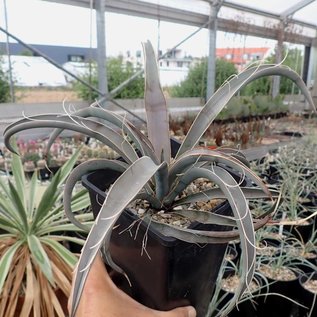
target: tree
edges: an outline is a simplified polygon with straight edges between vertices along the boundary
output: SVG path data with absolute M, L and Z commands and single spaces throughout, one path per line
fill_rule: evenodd
M 247 96 L 266 95 L 270 95 L 271 93 L 272 83 L 272 79 L 268 77 L 260 77 L 249 84 L 241 90 L 240 95 Z
M 190 69 L 188 75 L 185 80 L 178 85 L 171 88 L 170 91 L 171 96 L 176 97 L 206 97 L 207 75 L 207 57 L 204 57 Z M 222 85 L 225 80 L 233 74 L 237 73 L 236 67 L 232 63 L 222 59 L 216 59 L 216 69 L 215 88 L 218 89 Z
M 284 46 L 284 51 L 287 55 L 283 64 L 284 65 L 288 66 L 299 74 L 301 74 L 303 57 L 302 52 L 299 48 L 295 48 L 287 50 L 286 46 L 285 48 Z M 288 94 L 297 93 L 298 89 L 296 85 L 289 79 L 284 77 L 281 77 L 280 86 L 280 92 L 283 94 Z
M 241 91 L 241 95 L 253 96 L 258 95 L 270 95 L 272 88 L 272 78 L 267 77 L 263 77 L 254 81 L 248 85 Z M 302 62 L 303 58 L 301 50 L 297 48 L 289 49 L 284 45 L 284 51 L 287 54 L 282 64 L 288 66 L 293 70 L 300 74 L 301 70 Z M 285 77 L 281 77 L 280 84 L 280 90 L 279 90 L 281 94 L 288 94 L 297 93 L 298 89 L 294 83 L 289 79 Z M 265 63 L 271 64 L 275 62 L 275 55 L 273 54 L 266 58 Z
M 106 63 L 107 71 L 108 86 L 109 92 L 115 88 L 123 82 L 132 76 L 138 70 L 133 67 L 132 63 L 128 62 L 124 62 L 122 57 L 108 58 Z M 142 75 L 135 79 L 118 94 L 114 98 L 122 98 L 126 99 L 133 98 L 142 98 L 144 94 L 144 80 Z M 90 88 L 79 82 L 75 82 L 73 86 L 80 98 L 84 100 L 91 101 L 98 99 L 98 93 L 90 89 Z M 92 64 L 91 71 L 91 74 L 88 70 L 81 78 L 87 82 L 89 82 L 92 86 L 97 87 L 98 85 L 97 69 L 96 64 Z
M 0 103 L 4 103 L 9 101 L 10 99 L 10 87 L 8 77 L 6 73 L 3 70 L 1 66 L 2 66 L 1 59 L 0 60 Z

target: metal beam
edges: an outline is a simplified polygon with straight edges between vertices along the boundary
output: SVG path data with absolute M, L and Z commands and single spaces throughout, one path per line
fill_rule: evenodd
M 113 12 L 123 14 L 155 19 L 159 18 L 161 21 L 165 21 L 196 26 L 200 26 L 207 22 L 209 18 L 208 13 L 204 14 L 158 4 L 136 0 L 107 0 L 105 8 L 106 12 Z M 278 40 L 278 31 L 276 27 L 281 19 L 279 15 L 239 5 L 224 1 L 222 6 L 239 10 L 241 10 L 261 16 L 276 19 L 276 23 L 270 27 L 264 27 L 240 21 L 218 17 L 218 30 L 226 32 L 235 33 Z M 316 30 L 317 25 L 307 23 L 293 19 L 288 20 L 290 27 L 285 32 L 285 36 L 284 40 L 288 42 L 310 46 L 313 38 L 299 33 L 303 27 L 307 27 Z M 45 1 L 89 7 L 90 0 L 45 0 Z M 299 30 L 298 33 L 290 31 L 292 30 Z
M 106 12 L 107 11 L 156 19 L 159 17 L 161 21 L 165 21 L 196 26 L 200 26 L 207 22 L 210 17 L 206 14 L 198 13 L 190 11 L 149 3 L 132 0 L 107 0 Z M 242 34 L 259 37 L 278 40 L 278 31 L 275 24 L 272 28 L 255 25 L 240 21 L 231 20 L 218 17 L 218 30 L 226 32 Z M 285 33 L 285 41 L 302 45 L 311 46 L 312 38 L 286 30 Z M 275 15 L 278 24 L 279 20 L 279 16 Z M 289 25 L 294 25 L 290 19 Z M 227 3 L 225 1 L 223 5 L 224 7 Z
M 311 3 L 315 1 L 316 0 L 303 0 L 290 7 L 281 13 L 280 16 L 282 19 L 289 18 L 287 17 L 291 16 L 299 10 L 303 8 Z
M 0 32 L 2 32 L 16 41 L 38 56 L 42 57 L 50 63 L 70 76 L 80 82 L 84 85 L 88 87 L 92 90 L 102 95 L 102 93 L 96 88 L 81 78 L 65 68 L 54 60 L 39 50 L 32 46 L 26 43 L 3 28 L 0 25 Z
M 258 9 L 230 2 L 230 1 L 225 0 L 224 5 L 222 6 L 245 12 L 257 15 L 264 17 L 271 18 L 278 20 L 282 19 L 281 18 L 281 14 L 277 14 L 272 12 L 260 10 Z M 315 29 L 317 28 L 317 25 L 303 21 L 291 18 L 289 21 L 294 24 L 301 26 L 310 28 Z M 308 0 L 311 1 L 311 2 L 316 0 Z
M 209 14 L 204 14 L 172 7 L 148 2 L 144 2 L 137 0 L 107 0 L 106 11 L 119 13 L 138 16 L 154 18 L 160 17 L 161 20 L 165 20 L 171 22 L 178 22 L 193 25 L 197 26 L 196 19 L 202 17 L 207 20 Z M 227 1 L 224 1 L 222 7 L 226 7 L 235 9 L 265 17 L 280 20 L 280 15 L 252 8 L 231 3 Z M 316 29 L 317 25 L 308 23 L 294 19 L 290 19 L 290 22 L 299 26 Z M 225 19 L 229 22 L 233 20 Z M 254 25 L 250 24 L 248 25 L 252 26 Z
M 10 92 L 11 102 L 15 102 L 15 92 L 13 79 L 12 72 L 12 67 L 10 49 L 9 40 L 9 36 L 10 35 L 6 34 L 6 51 L 8 58 L 9 74 Z M 4 0 L 4 12 L 5 28 L 7 32 L 8 30 L 8 26 L 7 7 L 6 0 Z
M 218 25 L 217 20 L 217 16 L 223 2 L 223 0 L 209 0 L 210 9 L 209 24 L 209 51 L 207 63 L 207 77 L 206 98 L 207 101 L 213 94 L 215 90 L 216 74 L 216 41 Z
M 275 63 L 278 64 L 282 62 L 283 54 L 283 48 L 284 38 L 285 28 L 287 24 L 285 21 L 281 21 L 278 28 L 279 33 L 278 35 L 277 44 L 275 50 Z M 272 97 L 275 98 L 279 94 L 280 88 L 280 76 L 273 76 L 272 93 Z
M 175 8 L 158 4 L 137 0 L 107 0 L 106 7 L 106 11 L 138 16 L 147 17 L 157 18 L 158 16 L 164 21 L 169 15 L 167 11 L 174 11 L 187 12 L 186 17 L 190 12 Z M 273 12 L 265 11 L 250 7 L 238 4 L 225 0 L 222 6 L 233 9 L 258 15 L 264 17 L 280 20 L 281 16 Z M 89 8 L 90 6 L 90 0 L 43 0 L 49 2 L 58 3 Z M 308 23 L 300 20 L 294 19 L 290 19 L 290 22 L 297 25 L 310 28 L 315 29 L 317 28 L 317 24 Z M 150 8 L 149 17 L 146 13 L 148 8 Z M 153 8 L 155 9 L 155 16 L 152 16 Z M 178 22 L 176 21 L 172 21 L 168 20 L 171 22 Z M 94 0 L 94 3 L 98 0 Z M 206 17 L 209 15 L 203 15 Z M 192 24 L 189 20 L 189 24 Z M 181 23 L 188 24 L 184 22 L 183 22 Z M 312 2 L 313 0 L 309 0 Z
M 96 15 L 97 41 L 98 50 L 97 51 L 98 78 L 98 88 L 101 93 L 99 96 L 100 98 L 108 93 L 108 82 L 107 78 L 106 59 L 106 40 L 105 17 L 105 0 L 97 0 Z
M 278 41 L 279 35 L 278 23 L 275 27 L 270 28 L 266 28 L 259 26 L 233 20 L 229 21 L 218 17 L 218 30 L 230 33 L 242 34 L 252 36 L 272 39 Z M 298 33 L 288 31 L 296 27 L 292 24 L 288 24 L 288 29 L 284 33 L 284 41 L 292 43 L 299 44 L 307 46 L 312 46 L 313 37 L 306 36 L 300 33 L 300 29 Z

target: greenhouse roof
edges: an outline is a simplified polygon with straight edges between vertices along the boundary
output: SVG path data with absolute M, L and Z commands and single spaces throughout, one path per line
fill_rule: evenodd
M 210 4 L 221 4 L 218 16 L 218 30 L 229 32 L 274 39 L 278 38 L 278 30 L 281 30 L 280 23 L 282 22 L 285 33 L 284 40 L 289 42 L 311 46 L 311 42 L 316 36 L 317 22 L 316 24 L 317 1 L 313 0 L 270 0 L 263 1 L 261 0 L 192 0 L 107 0 L 105 3 L 105 11 L 158 19 L 173 22 L 206 27 L 209 19 L 211 9 Z M 47 1 L 85 7 L 89 8 L 92 0 L 44 0 Z
M 259 14 L 281 16 L 291 14 L 293 19 L 317 26 L 316 22 L 317 2 L 314 0 L 288 0 L 287 2 L 284 0 L 269 0 L 265 1 L 261 0 L 224 0 L 222 6 L 224 11 L 227 8 L 234 8 L 240 12 L 249 13 L 256 12 Z M 105 2 L 107 7 L 111 8 L 116 1 L 118 7 L 122 7 L 124 5 L 131 8 L 138 3 L 149 4 L 155 4 L 159 6 L 164 6 L 181 9 L 188 9 L 194 12 L 208 12 L 210 2 L 222 2 L 218 0 L 123 0 L 107 0 Z M 91 0 L 44 0 L 47 1 L 85 7 L 90 7 Z

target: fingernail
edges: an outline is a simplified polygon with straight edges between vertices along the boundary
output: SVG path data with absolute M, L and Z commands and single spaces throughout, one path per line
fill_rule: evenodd
M 196 317 L 196 309 L 195 311 L 194 307 L 190 307 L 192 306 L 188 307 L 188 317 Z

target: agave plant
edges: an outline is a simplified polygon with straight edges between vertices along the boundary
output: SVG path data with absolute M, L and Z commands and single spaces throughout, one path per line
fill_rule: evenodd
M 72 224 L 65 215 L 62 201 L 63 191 L 61 187 L 72 169 L 79 155 L 79 149 L 62 168 L 54 175 L 44 191 L 40 189 L 38 176 L 35 171 L 31 179 L 26 179 L 23 169 L 22 160 L 17 154 L 12 155 L 12 170 L 13 176 L 6 181 L 0 178 L 0 237 L 1 241 L 0 248 L 0 316 L 11 316 L 57 316 L 64 317 L 65 313 L 61 304 L 62 300 L 57 295 L 61 294 L 66 300 L 70 294 L 72 273 L 78 258 L 61 242 L 68 241 L 82 245 L 84 240 L 73 235 L 72 232 L 83 231 Z M 83 189 L 72 196 L 72 209 L 79 211 L 89 206 L 89 199 Z M 76 216 L 90 226 L 92 217 L 91 212 Z M 22 306 L 19 304 L 21 295 L 24 300 Z
M 232 300 L 223 309 L 218 315 L 225 316 L 234 306 L 236 301 L 245 290 L 253 277 L 255 257 L 255 230 L 261 227 L 268 221 L 270 212 L 264 212 L 254 218 L 249 208 L 248 201 L 254 199 L 272 199 L 272 194 L 263 182 L 248 166 L 248 162 L 244 156 L 235 149 L 223 149 L 213 150 L 196 147 L 201 137 L 228 102 L 240 89 L 257 78 L 270 75 L 279 75 L 288 77 L 298 85 L 312 107 L 315 106 L 304 83 L 298 74 L 286 67 L 278 65 L 260 65 L 249 68 L 225 83 L 207 102 L 197 116 L 176 155 L 172 159 L 171 152 L 168 113 L 164 96 L 160 85 L 156 59 L 152 45 L 148 42 L 143 44 L 145 59 L 145 107 L 147 119 L 147 136 L 124 117 L 99 107 L 96 103 L 89 107 L 72 113 L 38 115 L 22 119 L 8 126 L 5 132 L 5 144 L 10 150 L 14 151 L 10 144 L 10 138 L 17 133 L 26 129 L 47 127 L 56 128 L 51 136 L 49 145 L 53 143 L 56 137 L 65 129 L 75 131 L 97 139 L 117 152 L 123 160 L 113 160 L 101 159 L 84 162 L 75 168 L 67 180 L 64 192 L 64 201 L 66 214 L 73 223 L 84 230 L 88 228 L 75 218 L 70 203 L 70 199 L 73 188 L 83 175 L 101 169 L 109 169 L 121 174 L 112 185 L 85 243 L 78 265 L 74 283 L 74 289 L 71 310 L 71 317 L 75 315 L 90 266 L 102 245 L 108 265 L 124 274 L 123 270 L 112 260 L 109 251 L 109 243 L 112 229 L 123 210 L 132 202 L 139 199 L 147 201 L 151 208 L 142 216 L 142 220 L 156 228 L 165 235 L 193 243 L 226 243 L 231 240 L 240 238 L 242 252 L 240 264 L 240 283 Z M 153 215 L 159 211 L 171 214 L 176 213 L 193 221 L 231 227 L 231 231 L 204 231 L 184 228 L 162 223 L 153 219 Z M 215 199 L 226 199 L 231 206 L 232 214 L 228 216 L 216 214 L 211 211 L 194 210 L 188 206 L 200 201 L 209 201 Z M 201 178 L 208 180 L 214 187 L 180 198 L 184 189 L 196 180 Z M 240 186 L 244 179 L 249 179 L 250 187 Z M 232 176 L 232 171 L 239 175 L 241 182 Z

